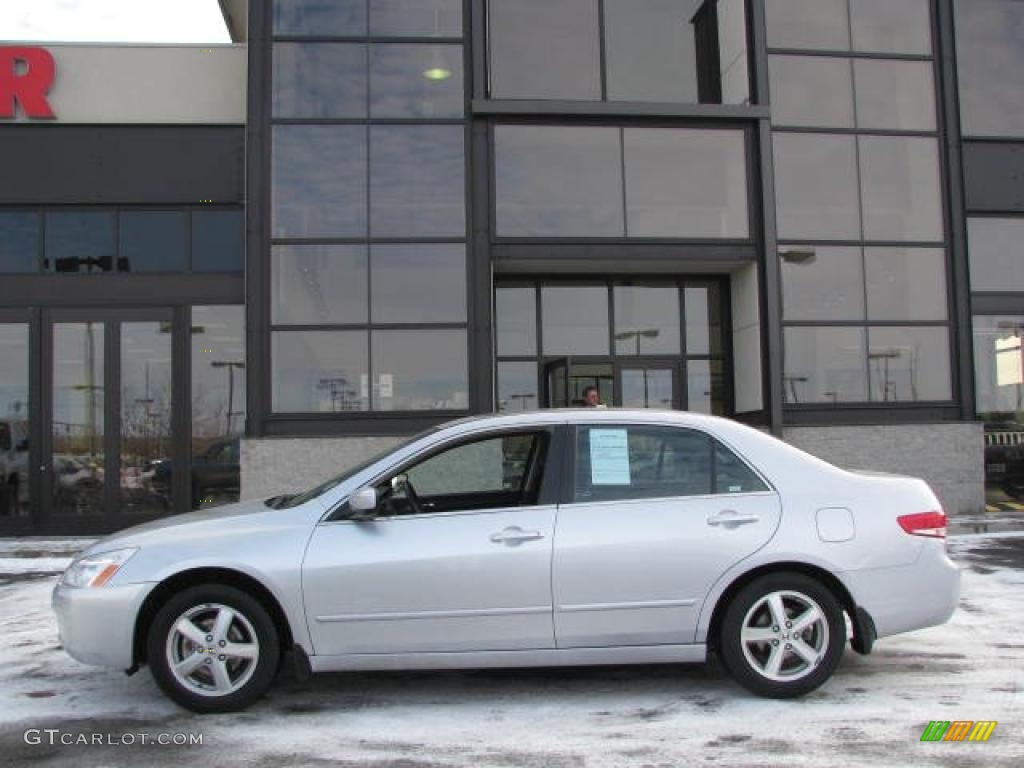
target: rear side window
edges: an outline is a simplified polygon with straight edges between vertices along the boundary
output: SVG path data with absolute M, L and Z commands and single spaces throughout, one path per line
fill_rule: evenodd
M 699 431 L 672 427 L 611 425 L 581 427 L 577 430 L 574 501 L 578 502 L 739 493 L 766 490 L 764 483 L 731 451 L 706 434 Z

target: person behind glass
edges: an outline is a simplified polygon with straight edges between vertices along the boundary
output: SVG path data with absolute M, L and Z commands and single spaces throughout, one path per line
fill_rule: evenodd
M 605 407 L 603 403 L 601 402 L 599 390 L 596 386 L 590 385 L 583 390 L 582 397 L 584 407 L 591 407 L 596 408 Z

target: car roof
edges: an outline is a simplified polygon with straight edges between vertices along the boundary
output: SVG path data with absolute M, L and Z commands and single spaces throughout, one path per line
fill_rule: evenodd
M 440 429 L 467 427 L 485 428 L 506 426 L 510 427 L 564 423 L 620 422 L 636 422 L 713 428 L 736 423 L 719 417 L 687 411 L 660 409 L 642 409 L 591 407 L 550 409 L 508 414 L 492 414 L 468 417 L 441 425 Z

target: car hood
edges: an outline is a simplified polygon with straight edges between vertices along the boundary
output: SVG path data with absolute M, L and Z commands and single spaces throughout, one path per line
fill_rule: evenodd
M 88 554 L 135 546 L 140 546 L 155 540 L 220 537 L 226 534 L 236 536 L 251 528 L 263 528 L 267 525 L 280 525 L 283 517 L 290 510 L 277 510 L 269 507 L 261 500 L 253 500 L 162 518 L 119 531 L 96 542 L 82 554 Z M 298 520 L 303 520 L 308 516 L 300 512 L 305 509 L 315 517 L 322 513 L 322 507 L 314 503 L 292 510 Z

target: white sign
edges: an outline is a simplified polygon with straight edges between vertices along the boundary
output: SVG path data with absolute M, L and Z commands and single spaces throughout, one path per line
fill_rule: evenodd
M 626 429 L 591 429 L 589 433 L 590 447 L 591 485 L 627 485 L 631 484 L 628 448 L 628 437 Z

